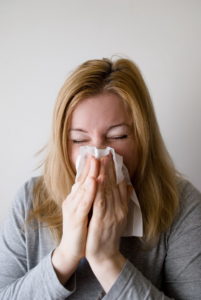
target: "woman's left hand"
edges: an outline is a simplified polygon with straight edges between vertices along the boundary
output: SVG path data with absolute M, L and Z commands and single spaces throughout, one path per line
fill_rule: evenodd
M 120 238 L 125 227 L 128 213 L 128 202 L 130 194 L 130 189 L 126 182 L 124 181 L 117 185 L 112 156 L 110 155 L 101 159 L 100 171 L 97 179 L 98 183 L 98 190 L 94 201 L 92 217 L 89 224 L 86 248 L 86 257 L 94 273 L 105 290 L 107 292 L 117 278 L 123 267 L 126 260 L 119 251 Z

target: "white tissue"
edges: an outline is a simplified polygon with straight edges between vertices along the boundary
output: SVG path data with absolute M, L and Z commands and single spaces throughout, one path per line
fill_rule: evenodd
M 115 152 L 113 148 L 109 147 L 103 149 L 99 149 L 95 147 L 91 146 L 81 146 L 79 149 L 79 153 L 78 157 L 76 161 L 76 172 L 77 170 L 76 179 L 81 174 L 85 165 L 86 159 L 88 154 L 92 155 L 96 158 L 100 158 L 107 155 L 111 152 L 112 153 L 115 169 L 116 174 L 117 184 L 121 182 L 125 178 L 127 183 L 132 185 L 130 179 L 128 171 L 126 167 L 123 163 L 123 158 Z M 123 236 L 134 236 L 143 237 L 143 226 L 141 209 L 135 192 L 133 188 L 131 196 L 131 200 L 133 200 L 129 202 L 129 208 L 128 212 L 127 223 Z

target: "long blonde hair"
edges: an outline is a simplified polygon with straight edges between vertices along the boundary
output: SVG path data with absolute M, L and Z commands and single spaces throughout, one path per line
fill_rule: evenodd
M 34 189 L 34 194 L 33 209 L 30 214 L 31 218 L 35 218 L 46 224 L 56 236 L 59 241 L 62 234 L 62 220 L 61 205 L 63 201 L 69 193 L 75 178 L 75 175 L 70 165 L 67 146 L 67 140 L 69 124 L 69 119 L 73 110 L 78 102 L 90 96 L 105 92 L 114 93 L 120 96 L 129 106 L 134 125 L 133 127 L 134 135 L 137 140 L 139 159 L 133 184 L 139 200 L 143 216 L 144 236 L 144 241 L 150 241 L 156 238 L 160 233 L 165 231 L 170 226 L 177 211 L 179 200 L 177 181 L 177 173 L 166 149 L 160 133 L 151 99 L 148 90 L 141 74 L 137 66 L 130 60 L 121 58 L 114 61 L 108 59 L 90 60 L 79 66 L 70 76 L 65 82 L 59 93 L 54 112 L 52 134 L 47 149 L 47 156 L 44 162 L 43 174 L 38 180 Z

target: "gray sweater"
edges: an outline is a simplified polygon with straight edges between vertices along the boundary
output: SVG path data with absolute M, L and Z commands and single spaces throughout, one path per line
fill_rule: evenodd
M 180 211 L 169 230 L 161 236 L 156 246 L 151 249 L 145 249 L 137 237 L 124 237 L 121 241 L 121 252 L 127 259 L 122 271 L 114 284 L 106 295 L 93 273 L 86 259 L 81 260 L 78 268 L 66 287 L 59 282 L 51 262 L 51 255 L 56 245 L 47 227 L 38 222 L 27 225 L 25 221 L 32 203 L 32 189 L 36 179 L 30 179 L 19 191 L 13 203 L 11 211 L 2 229 L 0 240 L 0 299 L 28 300 L 33 299 L 41 300 L 58 299 L 80 299 L 84 300 L 97 299 L 111 300 L 142 299 L 185 299 L 192 300 L 201 299 L 201 194 L 188 182 L 182 182 L 181 203 Z

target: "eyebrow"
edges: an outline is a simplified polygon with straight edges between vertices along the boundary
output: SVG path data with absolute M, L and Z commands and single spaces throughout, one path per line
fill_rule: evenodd
M 118 127 L 125 126 L 129 128 L 132 127 L 128 124 L 124 123 L 119 123 L 121 124 L 117 124 L 110 126 L 107 130 L 107 132 L 114 128 Z M 87 131 L 80 128 L 71 128 L 70 127 L 69 132 L 74 131 L 76 131 L 77 133 L 77 131 L 85 133 L 87 133 Z

